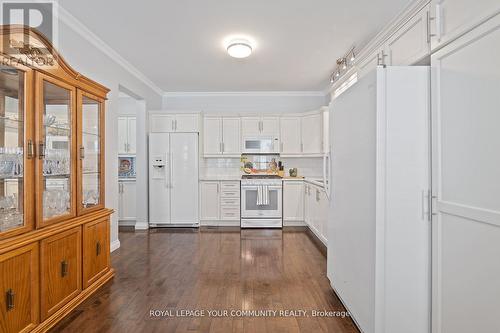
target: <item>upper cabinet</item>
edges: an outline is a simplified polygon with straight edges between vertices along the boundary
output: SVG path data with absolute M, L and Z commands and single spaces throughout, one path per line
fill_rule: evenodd
M 279 137 L 279 117 L 243 117 L 241 121 L 242 127 L 242 133 L 244 137 L 260 137 L 264 136 L 268 137 L 277 138 Z
M 38 48 L 49 43 L 32 30 L 15 27 L 8 30 L 13 49 L 9 56 L 17 60 L 0 66 L 0 239 L 26 232 L 36 227 L 41 227 L 64 221 L 91 210 L 104 207 L 104 176 L 103 171 L 104 155 L 104 103 L 108 89 L 72 70 L 52 48 Z M 34 43 L 28 47 L 34 51 L 28 55 L 20 49 L 16 52 L 16 47 L 24 44 L 27 39 Z
M 205 117 L 204 120 L 203 143 L 205 157 L 216 157 L 220 156 L 233 157 L 239 157 L 241 154 L 241 146 L 240 142 L 241 134 L 241 127 L 240 118 L 236 117 Z
M 433 23 L 431 26 L 431 48 L 434 50 L 444 45 L 457 38 L 481 23 L 495 15 L 500 11 L 500 2 L 497 0 L 484 0 L 471 2 L 466 0 L 431 0 L 431 16 Z
M 281 141 L 280 153 L 283 155 L 300 155 L 302 152 L 301 119 L 301 116 L 285 116 L 280 118 L 280 143 Z
M 136 117 L 132 116 L 119 116 L 118 119 L 118 154 L 136 154 Z
M 386 43 L 384 55 L 386 56 L 384 64 L 393 66 L 414 64 L 421 60 L 430 54 L 430 24 L 429 7 L 426 6 L 398 30 Z
M 151 132 L 161 132 L 165 133 L 176 132 L 199 132 L 199 114 L 185 113 L 187 114 L 179 114 L 151 113 L 149 119 L 150 117 L 149 127 Z
M 322 113 L 315 113 L 310 115 L 305 115 L 302 119 L 301 134 L 302 132 L 302 154 L 320 155 L 323 151 L 323 138 Z

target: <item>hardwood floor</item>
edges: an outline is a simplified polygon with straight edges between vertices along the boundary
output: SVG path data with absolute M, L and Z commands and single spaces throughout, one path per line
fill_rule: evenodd
M 326 259 L 304 229 L 268 230 L 210 229 L 193 230 L 189 229 L 154 229 L 142 232 L 120 231 L 121 248 L 112 254 L 112 264 L 116 271 L 115 278 L 94 295 L 76 309 L 54 328 L 53 332 L 267 332 L 359 332 L 349 317 L 312 317 L 312 310 L 346 311 L 330 287 L 326 274 Z M 232 317 L 236 310 L 307 310 L 307 316 L 293 317 L 274 316 L 260 317 Z M 182 310 L 204 310 L 204 316 L 198 317 L 163 316 L 150 316 L 152 310 L 172 310 L 173 314 L 180 315 Z M 207 310 L 228 310 L 228 317 L 210 317 Z

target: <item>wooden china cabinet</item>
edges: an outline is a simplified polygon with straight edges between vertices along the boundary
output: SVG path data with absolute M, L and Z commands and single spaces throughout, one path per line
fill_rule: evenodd
M 13 26 L 0 26 L 0 263 L 0 332 L 45 332 L 112 277 L 114 272 L 110 265 L 110 233 L 109 218 L 112 210 L 104 208 L 104 105 L 108 89 L 73 70 L 62 58 L 43 35 L 29 28 Z

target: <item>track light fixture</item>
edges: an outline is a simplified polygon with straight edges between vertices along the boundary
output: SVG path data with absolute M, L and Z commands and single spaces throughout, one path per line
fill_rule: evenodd
M 355 57 L 354 47 L 352 47 L 343 57 L 336 60 L 336 67 L 331 77 L 330 78 L 330 82 L 333 83 L 344 73 L 348 71 L 354 65 Z

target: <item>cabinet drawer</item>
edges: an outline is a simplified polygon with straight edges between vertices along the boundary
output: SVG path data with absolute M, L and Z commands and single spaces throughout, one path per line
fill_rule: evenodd
M 235 207 L 239 208 L 240 204 L 240 199 L 238 198 L 222 198 L 220 202 L 220 205 L 223 206 L 228 206 Z
M 88 223 L 83 226 L 83 288 L 87 288 L 89 286 L 109 270 L 110 263 L 109 261 L 110 257 L 109 240 L 109 219 L 99 220 Z
M 240 187 L 240 183 L 238 182 L 221 182 L 221 190 L 224 191 L 226 190 L 233 191 L 237 190 L 239 193 Z
M 42 240 L 40 244 L 41 248 L 41 319 L 44 320 L 49 317 L 73 298 L 81 292 L 81 227 L 77 227 Z
M 237 190 L 225 190 L 221 191 L 221 198 L 238 198 L 240 197 L 240 193 L 239 189 Z
M 38 242 L 33 244 L 20 248 L 4 254 L 0 255 L 0 296 L 0 332 L 26 332 L 35 327 L 38 322 L 39 307 L 38 260 Z
M 231 207 L 221 207 L 221 219 L 224 220 L 239 220 L 240 218 L 240 210 L 239 208 Z

